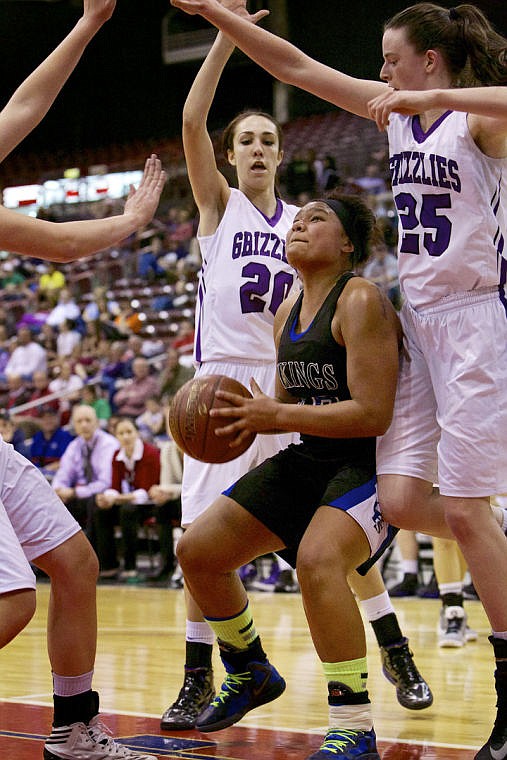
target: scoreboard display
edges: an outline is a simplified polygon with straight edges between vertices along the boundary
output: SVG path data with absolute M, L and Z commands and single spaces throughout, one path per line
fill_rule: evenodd
M 137 186 L 142 176 L 141 170 L 81 176 L 75 170 L 66 172 L 66 176 L 56 180 L 50 180 L 38 185 L 27 185 L 8 187 L 4 188 L 2 198 L 3 205 L 7 208 L 14 209 L 35 216 L 40 207 L 47 208 L 56 204 L 72 204 L 110 199 L 120 199 L 127 196 L 131 185 Z

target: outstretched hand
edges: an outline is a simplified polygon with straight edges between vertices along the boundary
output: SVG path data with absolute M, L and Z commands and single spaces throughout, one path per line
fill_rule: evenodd
M 93 19 L 99 24 L 103 24 L 110 19 L 114 11 L 116 4 L 116 0 L 84 0 L 83 9 L 83 15 L 88 18 Z
M 230 446 L 240 445 L 252 432 L 271 433 L 277 430 L 276 420 L 280 402 L 264 394 L 254 379 L 251 379 L 250 385 L 254 398 L 246 398 L 240 395 L 220 390 L 216 391 L 216 396 L 232 405 L 210 411 L 210 416 L 217 418 L 222 417 L 235 418 L 235 421 L 215 431 L 217 436 L 234 436 Z
M 269 15 L 269 10 L 264 9 L 252 14 L 247 11 L 246 4 L 247 0 L 170 0 L 171 5 L 182 10 L 190 15 L 201 14 L 204 18 L 208 18 L 208 14 L 215 7 L 220 5 L 239 16 L 251 21 L 252 23 L 256 23 L 263 18 Z
M 389 87 L 385 92 L 369 101 L 368 104 L 368 110 L 370 118 L 375 121 L 380 131 L 385 131 L 389 123 L 389 115 L 393 112 L 399 113 L 405 115 L 414 115 L 422 112 L 432 107 L 431 103 L 432 91 L 421 91 L 395 90 Z
M 265 17 L 269 15 L 270 11 L 266 9 L 261 10 L 253 14 L 250 14 L 247 9 L 247 0 L 220 0 L 221 5 L 228 10 L 254 23 L 256 23 Z
M 152 154 L 146 161 L 142 178 L 138 188 L 136 190 L 131 184 L 129 194 L 125 204 L 124 215 L 133 215 L 138 218 L 137 227 L 141 227 L 151 221 L 159 204 L 160 196 L 166 180 L 166 174 L 162 167 L 161 162 L 155 154 Z
M 185 12 L 190 15 L 196 15 L 198 14 L 206 17 L 206 11 L 210 9 L 214 5 L 219 5 L 218 0 L 170 0 L 171 5 Z

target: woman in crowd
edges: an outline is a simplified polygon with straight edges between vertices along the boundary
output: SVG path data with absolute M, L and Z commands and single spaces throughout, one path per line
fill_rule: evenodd
M 137 581 L 140 577 L 137 567 L 138 528 L 151 514 L 150 498 L 148 494 L 149 489 L 160 482 L 160 449 L 154 445 L 142 440 L 135 424 L 131 419 L 120 418 L 113 429 L 121 447 L 113 455 L 111 488 L 96 496 L 97 509 L 94 515 L 94 526 L 99 560 L 105 559 L 104 566 L 113 568 L 119 566 L 116 556 L 114 530 L 116 525 L 121 525 L 124 568 L 119 580 Z

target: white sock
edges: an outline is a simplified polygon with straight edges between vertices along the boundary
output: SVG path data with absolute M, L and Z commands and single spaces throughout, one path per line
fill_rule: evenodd
M 361 605 L 368 621 L 369 622 L 375 621 L 395 611 L 387 591 L 386 591 L 376 596 L 361 601 Z
M 90 690 L 92 686 L 92 681 L 94 670 L 78 676 L 60 676 L 54 673 L 52 674 L 53 680 L 53 690 L 55 695 L 63 697 L 68 697 L 83 693 Z
M 440 595 L 449 594 L 449 593 L 458 594 L 462 594 L 463 586 L 462 582 L 456 582 L 450 583 L 438 584 L 439 591 Z
M 187 620 L 186 623 L 186 641 L 191 642 L 197 642 L 213 646 L 215 639 L 215 634 L 206 621 L 199 622 L 195 622 Z
M 371 706 L 371 703 L 352 705 L 329 705 L 329 725 L 330 729 L 336 728 L 369 731 L 373 728 L 373 724 Z

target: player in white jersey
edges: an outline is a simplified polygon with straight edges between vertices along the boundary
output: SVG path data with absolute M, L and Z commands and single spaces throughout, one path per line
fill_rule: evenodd
M 130 750 L 110 737 L 99 719 L 99 696 L 92 688 L 97 636 L 96 589 L 99 562 L 82 530 L 42 475 L 31 463 L 0 438 L 0 647 L 5 646 L 27 625 L 34 613 L 36 604 L 36 581 L 30 563 L 44 571 L 51 580 L 47 645 L 53 678 L 54 708 L 52 733 L 44 743 L 44 760 L 103 760 L 108 757 L 148 760 L 151 756 Z M 28 217 L 0 206 L 0 245 L 2 249 L 57 262 L 67 262 L 89 255 L 119 242 L 148 223 L 156 210 L 165 179 L 158 160 L 153 155 L 147 162 L 142 182 L 136 192 L 132 189 L 122 215 L 90 221 L 54 223 Z M 18 88 L 0 114 L 0 160 L 6 157 L 42 119 L 77 64 L 89 42 L 113 13 L 116 0 L 85 0 L 83 14 L 69 34 Z
M 482 12 L 469 3 L 449 9 L 425 1 L 411 6 L 388 21 L 384 27 L 382 83 L 356 79 L 315 61 L 286 41 L 244 20 L 217 0 L 171 0 L 173 5 L 204 16 L 260 65 L 282 81 L 305 89 L 357 115 L 374 120 L 389 135 L 393 185 L 400 221 L 400 271 L 405 300 L 402 316 L 410 362 L 404 361 L 394 419 L 378 450 L 380 503 L 387 519 L 397 526 L 457 539 L 493 629 L 492 641 L 496 660 L 497 717 L 490 737 L 476 759 L 507 758 L 507 591 L 498 589 L 497 577 L 507 577 L 506 539 L 501 528 L 502 514 L 493 514 L 488 497 L 503 490 L 507 481 L 507 318 L 504 288 L 507 268 L 504 256 L 505 232 L 501 206 L 505 206 L 503 174 L 507 152 L 507 40 L 494 30 Z M 440 491 L 433 489 L 437 468 Z
M 198 235 L 203 261 L 197 300 L 194 356 L 198 375 L 219 373 L 234 377 L 248 387 L 252 376 L 268 393 L 274 393 L 275 375 L 275 354 L 273 344 L 273 318 L 282 302 L 299 287 L 297 274 L 285 259 L 285 238 L 298 208 L 282 201 L 277 195 L 275 187 L 276 173 L 283 156 L 281 128 L 271 116 L 256 112 L 241 112 L 224 130 L 222 142 L 225 156 L 237 171 L 238 189 L 231 188 L 218 170 L 212 144 L 206 129 L 206 120 L 220 76 L 234 47 L 220 34 L 191 87 L 183 112 L 183 139 L 190 181 L 200 216 Z M 352 584 L 373 627 L 382 652 L 384 671 L 395 687 L 399 702 L 409 709 L 422 709 L 431 705 L 433 699 L 430 689 L 418 671 L 400 628 L 378 569 L 374 567 L 365 578 L 354 577 Z M 193 729 L 200 711 L 206 707 L 214 693 L 211 659 L 214 634 L 185 588 L 187 609 L 185 674 L 183 685 L 175 702 L 166 709 L 160 725 L 165 730 Z M 187 527 L 214 502 L 218 495 L 245 473 L 292 441 L 295 436 L 258 435 L 252 446 L 240 457 L 226 464 L 208 465 L 185 456 L 182 489 L 182 526 Z M 256 21 L 266 13 L 261 11 L 251 18 Z
M 505 285 L 505 273 L 502 269 L 500 256 L 507 233 L 506 209 L 507 183 L 507 158 L 486 156 L 474 141 L 466 112 L 447 110 L 425 132 L 419 116 L 407 116 L 391 113 L 388 127 L 392 189 L 400 223 L 398 253 L 399 278 L 406 300 L 419 314 L 442 300 L 463 292 L 487 290 L 498 292 L 498 287 Z
M 253 360 L 273 364 L 275 358 L 272 344 L 273 318 L 280 304 L 297 285 L 297 275 L 287 262 L 285 251 L 285 237 L 298 208 L 277 199 L 274 215 L 269 219 L 242 191 L 231 188 L 229 198 L 219 225 L 213 234 L 198 237 L 203 262 L 197 303 L 196 324 L 195 360 L 199 364 L 211 361 L 221 361 L 225 358 L 248 363 Z M 238 341 L 238 331 L 242 337 Z
M 298 208 L 275 197 L 274 213 L 270 218 L 240 189 L 228 188 L 228 198 L 217 228 L 212 234 L 198 236 L 203 261 L 197 299 L 194 356 L 197 368 L 196 375 L 223 374 L 235 378 L 248 387 L 252 377 L 258 378 L 274 390 L 274 353 L 272 345 L 273 318 L 280 304 L 298 285 L 297 274 L 288 263 L 285 254 L 285 235 Z M 243 473 L 290 442 L 290 436 L 258 436 L 250 448 L 240 457 L 222 465 L 209 465 L 185 456 L 182 498 L 182 525 L 186 527 L 207 508 L 221 490 Z M 239 129 L 245 129 L 243 141 L 252 141 L 250 129 L 267 128 L 268 141 L 274 140 L 276 127 L 269 116 L 251 113 L 236 120 Z M 261 164 L 264 160 L 253 147 L 251 161 Z M 274 173 L 270 181 L 274 186 Z
M 197 368 L 196 375 L 223 374 L 236 379 L 248 388 L 253 376 L 274 391 L 274 356 L 272 336 L 274 315 L 282 301 L 299 286 L 297 274 L 288 263 L 285 254 L 285 235 L 298 208 L 275 197 L 274 213 L 270 218 L 257 207 L 242 189 L 229 188 L 228 198 L 216 231 L 212 234 L 198 236 L 203 261 L 197 299 L 194 356 Z M 230 462 L 218 465 L 209 465 L 185 456 L 182 497 L 182 526 L 186 527 L 207 508 L 221 490 L 242 474 L 289 443 L 292 436 L 260 435 L 244 454 Z M 251 129 L 267 128 L 272 141 L 276 130 L 270 117 L 259 114 L 245 114 L 236 122 L 250 141 Z M 263 162 L 253 148 L 252 162 Z

